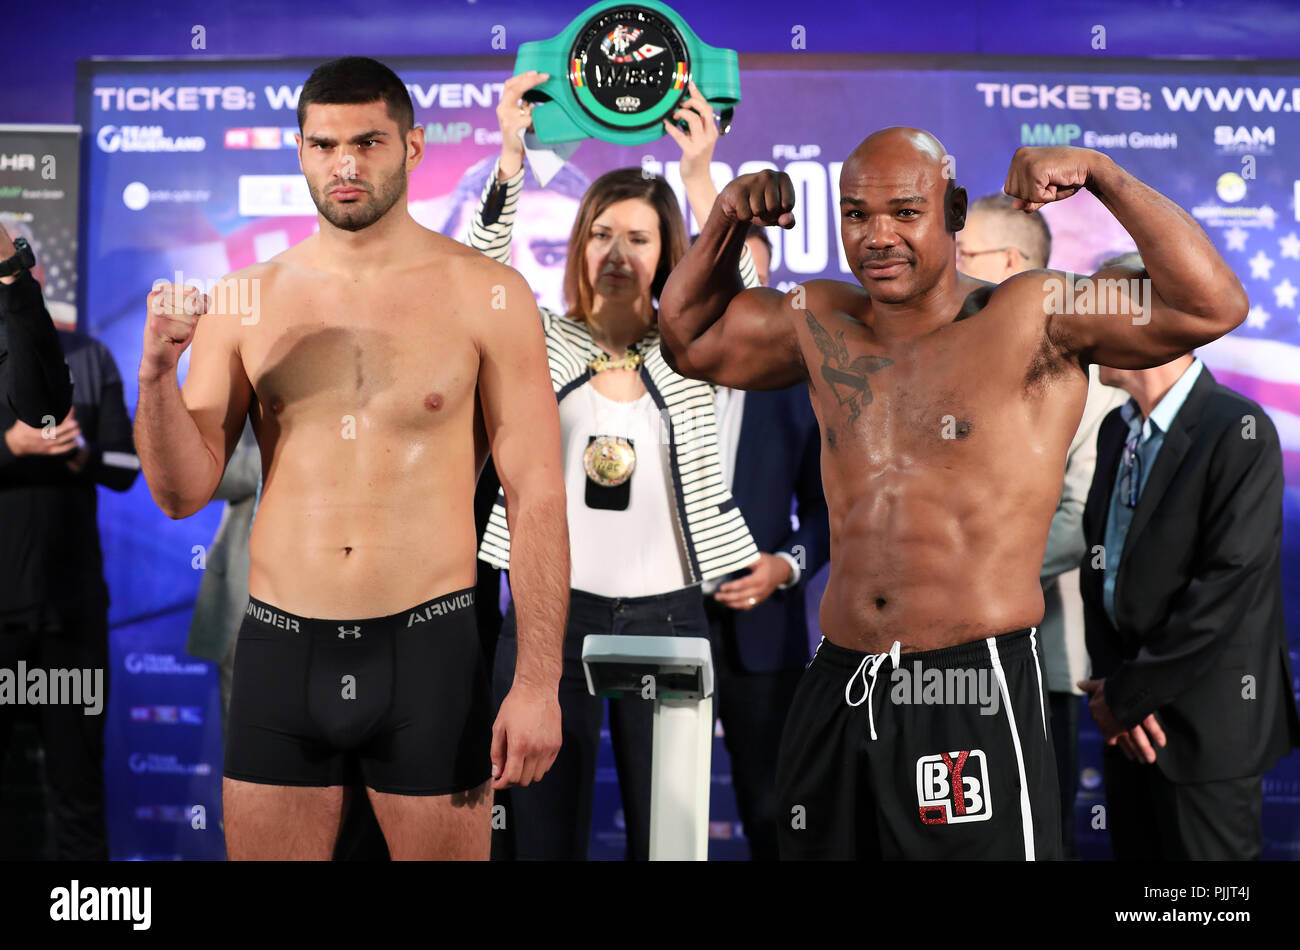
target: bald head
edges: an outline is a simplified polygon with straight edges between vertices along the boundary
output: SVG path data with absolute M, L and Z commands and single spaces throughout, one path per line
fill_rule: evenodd
M 872 297 L 897 303 L 929 290 L 948 270 L 955 274 L 953 235 L 965 225 L 966 192 L 955 184 L 953 162 L 940 141 L 928 131 L 897 126 L 872 133 L 851 152 L 841 169 L 840 184 L 841 230 L 848 262 Z M 888 261 L 905 261 L 910 267 L 892 267 Z
M 849 156 L 850 162 L 857 156 L 867 157 L 873 154 L 893 160 L 900 156 L 904 161 L 932 161 L 940 167 L 947 152 L 935 136 L 926 131 L 908 127 L 891 127 L 874 132 L 866 137 Z
M 935 197 L 928 192 L 941 186 L 940 199 L 945 207 L 951 205 L 955 190 L 955 168 L 951 157 L 937 137 L 927 131 L 909 127 L 891 127 L 871 133 L 851 152 L 844 164 L 841 175 L 842 185 L 846 174 L 865 174 L 873 176 L 882 172 L 903 171 L 910 180 L 927 187 L 925 192 L 917 192 L 929 204 Z M 961 215 L 945 214 L 945 223 L 949 231 L 957 232 L 964 225 L 964 207 Z

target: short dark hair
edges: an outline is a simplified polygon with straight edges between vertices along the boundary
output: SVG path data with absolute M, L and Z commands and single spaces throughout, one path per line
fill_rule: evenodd
M 414 125 L 414 110 L 408 91 L 398 76 L 388 67 L 376 60 L 365 57 L 343 57 L 322 64 L 315 69 L 303 86 L 298 100 L 297 115 L 300 132 L 302 132 L 308 104 L 360 104 L 383 100 L 388 116 L 395 121 L 404 136 Z
M 1035 268 L 1043 268 L 1047 266 L 1051 253 L 1051 232 L 1043 216 L 1039 211 L 1027 212 L 1016 209 L 1013 198 L 1003 193 L 994 193 L 979 198 L 970 207 L 967 218 L 976 212 L 984 212 L 996 217 L 1010 240 L 1019 242 L 1018 247 L 1026 256 L 1028 263 Z

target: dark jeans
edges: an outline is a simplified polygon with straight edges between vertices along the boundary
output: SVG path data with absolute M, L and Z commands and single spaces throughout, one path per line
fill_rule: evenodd
M 776 766 L 782 731 L 804 668 L 756 672 L 746 670 L 740 660 L 734 624 L 728 616 L 732 611 L 707 597 L 705 603 L 708 617 L 716 679 L 715 710 L 723 726 L 726 747 L 730 758 L 734 792 L 752 860 L 774 861 L 779 859 L 777 839 L 778 804 L 775 786 Z
M 102 670 L 99 714 L 87 716 L 85 704 L 49 703 L 25 708 L 0 703 L 0 764 L 3 764 L 16 716 L 24 709 L 35 713 L 45 753 L 46 799 L 53 820 L 55 860 L 107 861 L 109 857 L 104 800 L 103 756 L 109 685 L 107 613 L 100 612 L 68 621 L 62 630 L 27 631 L 0 627 L 0 668 L 11 670 L 16 678 L 19 660 L 24 661 L 27 669 L 56 670 Z
M 541 782 L 497 793 L 497 803 L 505 807 L 505 828 L 494 830 L 493 857 L 498 859 L 545 860 L 585 860 L 588 855 L 600 733 L 606 699 L 589 695 L 581 660 L 582 643 L 587 634 L 683 636 L 709 637 L 698 586 L 666 594 L 634 598 L 606 598 L 575 590 L 571 595 L 559 696 L 562 718 L 562 746 L 555 762 Z M 609 700 L 610 730 L 627 832 L 627 859 L 648 859 L 653 725 L 653 701 L 637 698 Z M 518 648 L 515 609 L 512 603 L 504 619 L 494 664 L 493 691 L 497 710 L 512 684 Z
M 1079 721 L 1081 697 L 1067 692 L 1049 692 L 1049 702 L 1051 722 L 1050 726 L 1055 752 L 1061 797 L 1062 856 L 1066 859 L 1073 859 L 1077 856 L 1075 842 L 1075 806 L 1078 785 Z

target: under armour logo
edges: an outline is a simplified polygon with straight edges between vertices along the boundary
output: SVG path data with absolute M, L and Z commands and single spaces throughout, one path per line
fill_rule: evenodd
M 361 631 L 359 625 L 349 629 L 340 625 L 338 628 L 339 632 L 338 637 L 341 639 L 350 636 L 354 638 L 359 638 L 361 635 Z

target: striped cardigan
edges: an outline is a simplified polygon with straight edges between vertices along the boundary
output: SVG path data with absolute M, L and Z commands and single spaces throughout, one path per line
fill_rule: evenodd
M 658 329 L 653 329 L 632 347 L 644 358 L 638 373 L 664 419 L 672 423 L 663 427 L 668 443 L 668 468 L 671 473 L 677 537 L 685 552 L 690 584 L 727 575 L 748 566 L 760 555 L 741 512 L 724 483 L 719 457 L 714 410 L 714 388 L 709 383 L 686 378 L 672 371 L 660 353 Z M 593 377 L 589 362 L 603 352 L 592 339 L 584 323 L 540 307 L 546 342 L 550 373 L 557 401 L 562 401 Z M 497 168 L 494 164 L 469 232 L 469 245 L 500 262 L 509 265 L 511 232 L 524 174 L 523 169 L 497 188 Z M 510 541 L 504 492 L 499 492 L 479 550 L 479 558 L 499 568 L 509 568 Z M 747 286 L 757 285 L 751 256 L 744 251 L 741 270 Z

